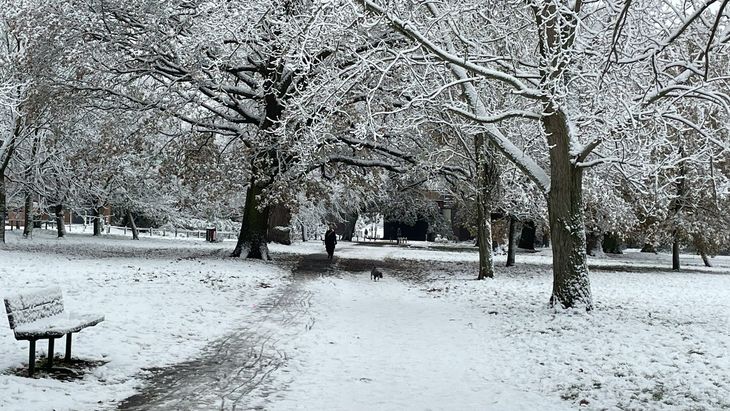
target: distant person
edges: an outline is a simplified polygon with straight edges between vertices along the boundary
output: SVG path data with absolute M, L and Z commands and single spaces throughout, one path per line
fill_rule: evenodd
M 333 226 L 330 226 L 326 232 L 324 238 L 325 247 L 328 255 L 328 259 L 332 260 L 335 248 L 337 241 L 336 234 Z

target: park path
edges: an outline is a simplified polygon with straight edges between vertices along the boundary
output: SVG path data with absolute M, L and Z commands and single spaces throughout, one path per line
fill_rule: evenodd
M 294 336 L 311 328 L 315 320 L 309 313 L 311 293 L 305 290 L 302 284 L 309 279 L 325 275 L 335 275 L 334 263 L 327 260 L 325 255 L 314 254 L 296 257 L 289 256 L 284 258 L 292 263 L 293 279 L 288 285 L 256 308 L 256 322 L 242 324 L 241 329 L 211 344 L 196 358 L 170 367 L 154 370 L 140 393 L 124 400 L 117 407 L 121 410 L 209 410 L 213 409 L 230 410 L 251 409 L 249 394 L 256 388 L 258 396 L 267 397 L 275 388 L 270 386 L 272 374 L 288 360 L 288 354 L 280 348 L 279 339 Z
M 321 277 L 343 277 L 370 271 L 374 261 L 368 259 L 340 258 L 330 262 L 324 253 L 305 255 L 277 255 L 277 263 L 291 267 L 292 281 L 256 308 L 255 322 L 243 323 L 240 329 L 211 344 L 196 358 L 168 367 L 152 370 L 141 392 L 120 402 L 117 408 L 121 410 L 225 410 L 264 409 L 270 395 L 279 392 L 285 387 L 273 386 L 273 374 L 285 365 L 290 356 L 282 347 L 302 333 L 311 329 L 315 323 L 315 317 L 310 311 L 311 292 L 306 289 L 306 282 Z M 419 280 L 422 272 L 413 262 L 406 264 L 402 261 L 382 260 L 377 262 L 378 268 L 384 268 L 406 280 Z

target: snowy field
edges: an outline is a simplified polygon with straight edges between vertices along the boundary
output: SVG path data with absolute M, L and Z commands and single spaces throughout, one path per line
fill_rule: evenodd
M 462 262 L 431 262 L 428 281 L 415 283 L 395 281 L 386 274 L 384 282 L 370 282 L 367 271 L 354 278 L 325 278 L 311 283 L 318 326 L 292 343 L 308 355 L 293 360 L 288 392 L 278 397 L 272 409 L 444 409 L 532 410 L 536 409 L 713 410 L 730 408 L 730 258 L 713 258 L 714 268 L 704 268 L 698 256 L 682 255 L 687 272 L 674 273 L 666 268 L 670 261 L 669 254 L 648 255 L 629 249 L 626 254 L 591 260 L 596 310 L 589 314 L 577 311 L 559 312 L 546 308 L 551 286 L 549 251 L 518 255 L 518 267 L 498 269 L 498 278 L 491 281 L 474 281 L 476 265 L 463 262 L 476 253 L 444 253 L 433 260 L 450 260 L 449 255 Z M 429 256 L 423 249 L 382 247 L 369 250 L 375 258 L 423 259 Z M 348 245 L 338 255 L 363 257 L 364 250 Z
M 416 243 L 404 248 L 392 244 L 357 245 L 340 242 L 336 251 L 335 274 L 307 280 L 302 286 L 311 294 L 312 327 L 298 331 L 281 330 L 280 349 L 287 353 L 288 363 L 272 377 L 276 393 L 265 398 L 254 390 L 249 405 L 278 410 L 534 410 L 538 409 L 709 410 L 730 408 L 730 257 L 716 257 L 712 268 L 704 268 L 698 256 L 682 255 L 683 272 L 671 273 L 669 254 L 643 254 L 631 249 L 624 254 L 590 259 L 591 276 L 596 308 L 592 313 L 574 311 L 560 312 L 547 308 L 551 285 L 549 250 L 518 254 L 517 267 L 503 268 L 505 256 L 497 256 L 497 279 L 474 282 L 477 255 L 473 248 Z M 45 233 L 28 242 L 11 236 L 7 250 L 0 250 L 0 290 L 3 295 L 60 283 L 69 309 L 105 313 L 107 321 L 80 332 L 74 342 L 74 356 L 107 362 L 79 381 L 61 382 L 45 378 L 31 379 L 6 374 L 8 370 L 27 364 L 27 342 L 16 342 L 7 326 L 0 339 L 0 410 L 107 409 L 139 388 L 139 371 L 180 362 L 197 354 L 208 342 L 222 336 L 253 315 L 251 308 L 292 279 L 283 264 L 224 258 L 233 243 L 209 244 L 200 241 L 144 238 L 139 243 L 112 236 L 99 240 L 77 235 L 59 242 Z M 370 282 L 368 271 L 345 270 L 347 260 L 371 260 L 387 268 L 382 282 Z M 322 242 L 312 241 L 291 246 L 272 246 L 273 253 L 322 254 Z M 55 350 L 63 352 L 62 340 Z
M 5 319 L 0 330 L 0 410 L 87 410 L 103 408 L 134 393 L 139 381 L 134 377 L 143 369 L 168 365 L 192 357 L 209 342 L 221 337 L 236 327 L 253 307 L 287 279 L 288 272 L 270 263 L 223 258 L 230 249 L 227 245 L 145 238 L 139 242 L 115 237 L 95 238 L 73 234 L 62 240 L 55 239 L 52 232 L 36 230 L 32 241 L 17 238 L 17 231 L 11 233 L 6 250 L 0 249 L 0 297 L 56 285 L 62 287 L 66 309 L 72 312 L 94 312 L 106 315 L 105 321 L 74 335 L 73 356 L 88 360 L 107 362 L 79 381 L 63 382 L 47 378 L 30 379 L 6 374 L 10 368 L 27 367 L 28 341 L 15 341 Z M 38 356 L 46 356 L 47 344 L 45 339 L 37 344 Z M 58 356 L 64 352 L 65 339 L 58 339 L 55 350 Z M 263 282 L 273 288 L 261 288 Z

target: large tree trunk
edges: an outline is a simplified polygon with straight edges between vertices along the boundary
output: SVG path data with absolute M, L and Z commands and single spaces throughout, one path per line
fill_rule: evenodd
M 6 242 L 5 235 L 5 221 L 7 214 L 6 195 L 6 191 L 5 178 L 3 173 L 0 173 L 0 244 L 4 244 Z
M 518 230 L 519 220 L 510 214 L 509 226 L 508 243 L 508 249 L 506 266 L 510 267 L 515 265 L 515 259 L 519 232 Z
M 132 232 L 132 239 L 135 240 L 139 240 L 139 232 L 135 222 L 134 217 L 131 211 L 132 210 L 127 210 L 127 218 L 131 228 Z
M 25 238 L 32 237 L 33 227 L 33 200 L 32 193 L 26 192 L 24 204 L 24 224 L 23 237 Z
M 58 238 L 62 238 L 65 237 L 65 227 L 64 210 L 63 205 L 60 203 L 55 206 L 55 218 Z
M 342 229 L 341 240 L 344 241 L 351 241 L 354 235 L 355 229 L 356 224 L 360 214 L 356 211 L 351 213 L 346 216 L 346 219 L 342 225 Z
M 674 237 L 672 247 L 672 270 L 680 270 L 680 244 L 678 236 L 675 230 Z
M 94 207 L 93 210 L 93 236 L 100 236 L 102 235 L 102 231 L 101 212 L 102 207 L 98 206 L 100 207 Z
M 535 250 L 536 231 L 537 231 L 534 221 L 525 221 L 521 226 L 521 233 L 519 239 L 518 247 L 524 249 L 531 250 Z
M 477 202 L 477 232 L 479 252 L 479 270 L 478 279 L 494 278 L 493 254 L 492 256 L 491 208 L 486 201 L 482 200 Z
M 549 218 L 553 258 L 553 289 L 550 301 L 551 305 L 565 308 L 580 307 L 591 310 L 593 306 L 586 256 L 586 239 L 583 215 L 582 180 L 582 169 L 571 162 L 570 147 L 570 133 L 565 113 L 549 104 L 545 112 L 553 114 L 544 116 L 542 120 L 550 148 L 551 187 L 548 199 Z
M 291 233 L 284 229 L 273 230 L 277 227 L 282 227 L 288 229 L 291 223 L 291 210 L 283 204 L 278 204 L 270 209 L 268 217 L 267 229 L 267 242 L 275 242 L 283 244 L 291 244 Z
M 237 243 L 231 255 L 233 257 L 245 256 L 245 258 L 251 258 L 268 260 L 270 259 L 267 242 L 267 235 L 269 208 L 266 207 L 260 211 L 257 206 L 259 202 L 258 198 L 263 192 L 263 187 L 258 185 L 255 177 L 255 173 L 252 173 L 251 182 L 247 190 L 241 229 L 239 234 Z
M 492 156 L 486 152 L 484 142 L 484 136 L 480 134 L 474 138 L 476 159 L 477 161 L 477 193 L 476 203 L 477 209 L 477 238 L 479 250 L 479 268 L 478 279 L 494 278 L 494 269 L 492 245 L 492 235 L 491 218 L 492 204 L 493 200 L 491 196 L 495 191 L 499 178 L 497 167 Z

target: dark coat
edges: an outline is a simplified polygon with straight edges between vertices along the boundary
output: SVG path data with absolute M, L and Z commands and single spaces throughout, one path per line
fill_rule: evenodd
M 335 231 L 330 229 L 325 234 L 324 240 L 326 249 L 329 253 L 333 252 L 337 243 L 337 240 Z

